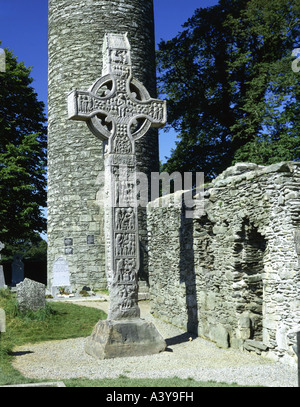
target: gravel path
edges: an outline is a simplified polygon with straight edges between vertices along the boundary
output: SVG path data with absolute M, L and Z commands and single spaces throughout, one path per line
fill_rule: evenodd
M 211 380 L 219 382 L 234 383 L 245 385 L 279 387 L 297 387 L 297 369 L 279 363 L 275 363 L 256 355 L 231 349 L 224 350 L 217 347 L 212 343 L 197 337 L 189 341 L 190 336 L 180 329 L 156 319 L 149 312 L 148 302 L 140 302 L 142 318 L 151 320 L 166 340 L 168 346 L 166 351 L 156 355 L 137 357 L 97 360 L 85 353 L 84 348 L 85 338 L 80 338 L 58 341 L 49 341 L 34 345 L 30 344 L 18 347 L 14 349 L 16 356 L 13 365 L 25 376 L 31 378 L 60 380 L 79 377 L 94 379 L 99 378 L 115 378 L 121 374 L 134 378 L 153 378 L 168 377 L 193 378 L 199 381 L 206 381 Z M 107 302 L 86 301 L 77 303 L 79 305 L 96 307 L 107 311 Z

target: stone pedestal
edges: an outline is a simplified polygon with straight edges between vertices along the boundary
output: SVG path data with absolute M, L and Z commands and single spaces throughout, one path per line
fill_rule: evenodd
M 156 328 L 152 323 L 139 318 L 134 319 L 122 320 L 111 320 L 99 321 L 95 327 L 91 335 L 88 339 L 85 345 L 85 349 L 86 353 L 99 359 L 105 359 L 121 357 L 141 356 L 155 354 L 164 351 L 166 348 L 166 342 Z

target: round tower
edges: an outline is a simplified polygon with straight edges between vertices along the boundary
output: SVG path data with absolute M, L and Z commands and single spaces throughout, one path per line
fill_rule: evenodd
M 102 44 L 105 33 L 127 33 L 131 45 L 132 65 L 133 74 L 147 89 L 152 97 L 156 97 L 155 54 L 153 4 L 153 0 L 49 0 L 49 31 L 48 112 L 48 276 L 48 288 L 54 285 L 69 286 L 73 289 L 80 289 L 85 286 L 93 288 L 104 288 L 106 284 L 105 269 L 104 212 L 99 197 L 103 188 L 103 147 L 100 141 L 90 132 L 85 123 L 75 123 L 68 120 L 67 103 L 68 94 L 75 89 L 88 89 L 94 81 L 101 77 L 102 69 Z M 147 174 L 149 178 L 152 171 L 158 171 L 158 137 L 157 130 L 152 130 L 137 143 L 137 170 Z M 141 262 L 140 276 L 141 280 L 147 280 L 147 234 L 144 208 L 139 208 L 139 218 Z

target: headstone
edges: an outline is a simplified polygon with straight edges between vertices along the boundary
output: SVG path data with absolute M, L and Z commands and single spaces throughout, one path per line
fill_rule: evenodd
M 18 305 L 21 311 L 31 310 L 32 311 L 36 311 L 45 307 L 45 285 L 27 278 L 25 278 L 24 281 L 17 284 L 17 299 Z
M 3 288 L 7 288 L 6 284 L 5 283 L 5 278 L 4 274 L 3 267 L 4 266 L 0 265 L 0 289 Z
M 105 34 L 103 46 L 103 76 L 94 83 L 88 91 L 72 91 L 68 98 L 69 119 L 86 121 L 90 130 L 106 144 L 105 161 L 105 227 L 106 249 L 106 271 L 110 302 L 108 320 L 99 321 L 85 347 L 87 353 L 101 359 L 124 356 L 134 356 L 157 353 L 165 349 L 166 344 L 154 325 L 141 320 L 138 301 L 139 244 L 136 187 L 136 164 L 135 141 L 145 135 L 151 126 L 162 127 L 166 121 L 166 103 L 159 100 L 150 98 L 149 93 L 141 83 L 132 77 L 132 73 L 130 45 L 126 34 Z
M 20 254 L 16 254 L 13 259 L 12 268 L 12 285 L 13 287 L 24 280 L 24 264 L 22 261 L 22 257 Z
M 5 283 L 5 278 L 4 274 L 3 267 L 4 266 L 0 265 L 0 290 L 1 288 L 5 288 L 7 287 Z M 0 252 L 2 251 L 5 246 L 1 241 L 0 244 Z M 1 259 L 1 254 L 0 256 L 0 261 Z
M 4 309 L 0 308 L 0 334 L 6 332 L 6 315 Z
M 60 257 L 53 263 L 52 278 L 53 278 L 51 286 L 52 288 L 52 295 L 55 296 L 59 292 L 59 288 L 62 287 L 69 292 L 71 292 L 70 275 L 69 270 L 68 263 L 64 258 Z

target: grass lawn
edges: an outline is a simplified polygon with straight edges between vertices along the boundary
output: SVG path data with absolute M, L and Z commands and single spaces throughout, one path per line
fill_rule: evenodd
M 38 382 L 39 380 L 28 379 L 15 369 L 13 368 L 12 363 L 13 357 L 12 352 L 14 347 L 30 343 L 35 343 L 50 340 L 57 340 L 89 336 L 96 323 L 101 319 L 106 319 L 107 315 L 103 311 L 93 308 L 75 305 L 70 303 L 56 302 L 47 303 L 46 308 L 37 312 L 21 313 L 18 309 L 17 302 L 14 294 L 7 290 L 0 290 L 0 308 L 4 309 L 6 313 L 6 333 L 1 334 L 0 343 L 0 385 L 9 385 Z M 198 382 L 191 379 L 180 379 L 176 377 L 164 379 L 132 379 L 125 376 L 121 376 L 116 379 L 97 379 L 93 380 L 81 378 L 77 379 L 67 379 L 63 381 L 67 387 L 184 387 L 235 387 L 238 385 L 229 385 L 224 383 L 206 382 Z
M 20 313 L 17 306 L 17 302 L 14 294 L 7 290 L 0 290 L 0 308 L 4 309 L 6 313 L 6 333 L 1 334 L 0 345 L 0 385 L 33 382 L 34 380 L 25 378 L 17 371 L 13 367 L 11 363 L 13 358 L 12 351 L 14 347 L 28 343 L 35 343 L 50 340 L 57 340 L 89 336 L 96 323 L 101 319 L 106 319 L 107 315 L 102 310 L 80 306 L 69 303 L 63 303 L 55 302 L 47 303 L 45 309 L 36 312 Z
M 183 388 L 192 387 L 243 387 L 236 384 L 219 383 L 211 381 L 207 382 L 202 382 L 196 381 L 191 378 L 183 379 L 176 377 L 169 378 L 145 379 L 141 379 L 131 378 L 121 375 L 119 377 L 114 379 L 110 378 L 90 380 L 91 379 L 69 379 L 63 380 L 67 387 L 111 387 L 115 388 L 122 387 L 147 387 L 145 388 L 156 387 L 166 388 L 175 387 L 185 387 Z

